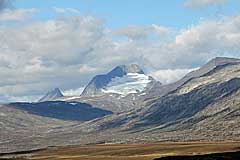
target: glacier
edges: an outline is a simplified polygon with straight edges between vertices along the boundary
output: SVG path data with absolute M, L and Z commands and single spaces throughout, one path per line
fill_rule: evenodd
M 138 93 L 144 91 L 147 86 L 151 81 L 151 78 L 148 76 L 144 74 L 134 73 L 129 73 L 121 77 L 117 77 L 113 78 L 109 84 L 101 90 L 103 91 L 101 92 L 108 93 L 114 93 L 119 94 L 123 96 L 134 93 Z

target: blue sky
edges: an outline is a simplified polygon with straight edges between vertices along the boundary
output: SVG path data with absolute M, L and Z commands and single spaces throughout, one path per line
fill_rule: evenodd
M 82 15 L 91 15 L 105 20 L 107 25 L 112 28 L 116 28 L 123 27 L 129 25 L 144 25 L 155 24 L 167 26 L 177 28 L 182 28 L 197 23 L 200 19 L 213 18 L 217 18 L 220 16 L 224 16 L 235 15 L 239 13 L 240 9 L 240 1 L 236 0 L 228 0 L 227 5 L 223 5 L 217 6 L 215 5 L 197 9 L 191 9 L 184 7 L 185 0 L 123 0 L 119 1 L 115 0 L 43 0 L 39 1 L 35 0 L 17 0 L 15 4 L 16 8 L 37 8 L 42 11 L 36 17 L 37 19 L 42 20 L 46 20 L 56 16 L 56 14 L 52 11 L 52 7 L 67 8 L 74 8 L 79 10 Z
M 223 56 L 227 57 L 240 58 L 240 0 L 235 0 L 0 0 L 0 102 L 19 101 L 34 101 L 41 97 L 44 93 L 57 87 L 63 90 L 66 95 L 79 95 L 93 76 L 107 72 L 118 65 L 135 63 L 142 67 L 145 72 L 164 84 L 171 83 L 178 80 L 190 71 L 200 67 L 212 58 Z

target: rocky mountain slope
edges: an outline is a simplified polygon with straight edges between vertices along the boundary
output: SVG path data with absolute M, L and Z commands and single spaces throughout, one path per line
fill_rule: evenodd
M 139 66 L 135 64 L 131 64 L 129 65 L 124 65 L 118 66 L 108 73 L 104 75 L 98 75 L 93 78 L 86 87 L 83 92 L 81 96 L 70 97 L 58 96 L 54 98 L 42 98 L 46 100 L 44 101 L 53 100 L 66 101 L 70 102 L 74 101 L 91 104 L 92 106 L 106 110 L 109 110 L 115 113 L 123 112 L 142 107 L 142 96 L 146 94 L 152 87 L 161 86 L 161 83 L 157 81 L 150 76 L 147 76 Z M 48 94 L 44 97 L 54 97 Z M 51 95 L 56 95 L 55 91 L 50 94 Z
M 200 68 L 197 70 L 193 71 L 189 73 L 181 79 L 180 80 L 170 84 L 158 86 L 156 87 L 152 87 L 152 89 L 148 91 L 149 92 L 145 95 L 144 99 L 154 99 L 154 98 L 163 96 L 175 90 L 182 85 L 193 78 L 201 77 L 202 76 L 214 69 L 218 66 L 220 66 L 231 63 L 235 63 L 240 62 L 240 59 L 231 58 L 221 57 L 216 57 L 208 62 L 208 63 L 204 65 Z
M 150 88 L 144 92 L 147 95 L 134 94 L 130 94 L 126 97 L 125 106 L 132 104 L 132 109 L 119 112 L 99 118 L 84 122 L 76 122 L 73 124 L 67 124 L 53 129 L 38 127 L 34 128 L 34 134 L 26 137 L 21 142 L 14 138 L 6 142 L 2 137 L 0 141 L 4 141 L 4 145 L 7 145 L 14 150 L 26 143 L 26 139 L 30 142 L 34 140 L 34 147 L 54 145 L 82 144 L 99 143 L 122 143 L 168 141 L 197 141 L 201 140 L 208 141 L 224 141 L 231 140 L 235 141 L 240 140 L 240 63 L 240 59 L 220 58 L 216 58 L 205 65 L 198 70 L 191 72 L 182 79 L 175 83 L 167 85 L 158 85 L 154 88 Z M 87 102 L 95 100 L 93 103 L 101 105 L 103 101 L 107 101 L 111 105 L 115 106 L 118 98 L 118 93 L 105 94 L 102 98 L 99 94 L 98 99 L 91 99 L 89 95 Z M 12 135 L 15 126 L 13 122 L 13 129 L 5 131 L 5 135 Z M 0 116 L 0 123 L 9 125 L 4 118 Z M 2 112 L 14 113 L 16 111 L 7 111 L 6 105 Z M 106 95 L 113 98 L 104 99 Z M 65 122 L 60 120 L 53 120 L 51 117 L 51 121 L 56 121 Z M 28 143 L 29 148 L 33 147 L 31 143 Z M 33 120 L 32 125 L 37 126 Z M 121 107 L 123 101 L 119 101 Z M 27 111 L 23 113 L 29 114 Z M 20 110 L 21 114 L 24 111 Z M 38 117 L 40 115 L 33 115 Z
M 64 97 L 64 96 L 60 89 L 59 88 L 55 88 L 55 89 L 49 92 L 38 101 L 40 102 L 51 101 L 59 99 Z
M 57 119 L 49 118 L 33 114 L 29 114 L 29 112 L 18 109 L 14 107 L 12 107 L 8 105 L 0 104 L 0 153 L 6 152 L 10 152 L 18 150 L 22 150 L 31 149 L 35 147 L 40 147 L 39 143 L 35 144 L 35 142 L 33 141 L 29 141 L 28 138 L 33 137 L 37 142 L 37 138 L 46 137 L 44 136 L 53 130 L 62 128 L 76 124 L 78 122 L 69 121 L 65 121 Z M 26 143 L 24 142 L 27 141 Z
M 86 123 L 89 125 L 82 125 L 80 131 L 87 130 L 91 130 L 91 132 L 102 132 L 114 135 L 118 133 L 124 132 L 124 137 L 130 141 L 134 141 L 138 138 L 138 141 L 151 140 L 176 140 L 180 141 L 187 140 L 226 140 L 237 140 L 239 136 L 240 118 L 239 119 L 240 111 L 239 95 L 240 91 L 240 64 L 238 59 L 217 58 L 211 61 L 206 65 L 193 73 L 190 74 L 202 73 L 198 76 L 194 76 L 177 88 L 164 95 L 148 100 L 143 108 L 129 112 L 107 117 L 101 120 Z M 208 67 L 209 64 L 215 64 L 211 67 Z M 115 141 L 118 138 L 114 137 Z M 205 68 L 211 68 L 209 69 L 205 70 Z
M 214 60 L 216 65 L 213 69 L 197 77 L 193 77 L 186 82 L 175 90 L 161 98 L 155 100 L 149 105 L 151 106 L 147 113 L 143 113 L 145 116 L 141 118 L 148 121 L 148 123 L 163 123 L 172 121 L 176 121 L 180 119 L 191 117 L 200 111 L 211 105 L 220 101 L 237 92 L 240 88 L 240 62 L 235 62 L 239 60 L 223 59 L 218 58 Z M 211 64 L 212 61 L 206 65 L 202 68 L 194 73 L 201 71 L 206 68 L 208 64 Z M 168 113 L 167 117 L 163 113 Z M 237 98 L 236 96 L 232 98 Z M 221 108 L 221 106 L 218 107 Z

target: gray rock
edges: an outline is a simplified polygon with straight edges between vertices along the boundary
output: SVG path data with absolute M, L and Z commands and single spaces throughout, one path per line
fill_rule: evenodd
M 54 90 L 50 91 L 44 96 L 39 100 L 39 102 L 52 101 L 57 99 L 60 98 L 64 97 L 64 96 L 59 88 L 55 88 Z

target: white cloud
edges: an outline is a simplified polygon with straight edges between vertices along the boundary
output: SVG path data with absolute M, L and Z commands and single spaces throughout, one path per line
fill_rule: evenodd
M 124 36 L 131 40 L 144 40 L 151 37 L 151 36 L 157 34 L 155 35 L 160 36 L 158 37 L 164 36 L 171 31 L 169 28 L 163 26 L 159 26 L 155 24 L 153 24 L 149 26 L 127 26 L 129 27 L 122 28 L 116 31 L 116 34 L 119 36 Z
M 84 87 L 81 87 L 81 88 L 66 90 L 64 91 L 64 95 L 67 96 L 80 96 L 82 93 L 84 89 Z
M 80 14 L 80 11 L 78 9 L 72 8 L 67 8 L 67 11 L 72 12 L 70 13 Z
M 53 9 L 56 13 L 60 13 L 61 14 L 66 13 L 66 9 L 65 8 L 53 7 Z
M 188 73 L 194 70 L 196 70 L 199 68 L 196 68 L 192 69 L 174 69 L 170 70 L 172 69 L 162 70 L 155 71 L 151 73 L 150 74 L 150 75 L 161 82 L 161 83 L 166 84 L 172 83 L 182 78 Z
M 10 9 L 6 9 L 2 10 L 2 12 L 0 14 L 0 21 L 23 21 L 31 17 L 31 15 L 37 12 L 37 9 L 33 8 L 29 9 L 13 9 L 15 10 Z
M 96 68 L 86 65 L 82 65 L 81 67 L 80 65 L 79 71 L 80 73 L 85 74 L 91 73 L 95 73 L 100 70 L 97 69 L 99 68 Z
M 78 9 L 72 8 L 65 8 L 53 7 L 53 9 L 56 13 L 61 14 L 65 14 L 69 13 L 76 14 L 80 14 L 80 11 Z
M 0 28 L 0 97 L 2 101 L 7 99 L 12 100 L 8 97 L 23 97 L 40 96 L 44 94 L 49 90 L 58 87 L 70 93 L 75 91 L 71 88 L 78 88 L 86 85 L 93 76 L 97 74 L 102 74 L 107 72 L 117 65 L 123 64 L 136 63 L 147 68 L 152 68 L 148 72 L 157 77 L 164 83 L 169 83 L 176 80 L 189 70 L 185 68 L 196 68 L 203 64 L 208 60 L 217 56 L 223 56 L 240 57 L 239 50 L 240 52 L 240 16 L 232 17 L 227 17 L 221 20 L 215 21 L 211 20 L 207 21 L 203 21 L 189 28 L 185 28 L 173 35 L 168 27 L 152 25 L 148 26 L 142 26 L 128 27 L 115 31 L 105 27 L 103 21 L 90 16 L 79 16 L 75 17 L 61 18 L 39 22 L 33 22 L 14 27 L 8 27 L 4 26 Z M 123 39 L 119 41 L 119 34 L 127 36 L 132 40 Z M 151 38 L 154 34 L 157 38 Z M 117 32 L 118 34 L 112 34 Z
M 38 96 L 16 96 L 18 97 L 10 96 L 5 96 L 4 98 L 11 102 L 37 102 L 38 98 L 39 99 L 41 98 Z
M 183 5 L 186 7 L 195 9 L 196 8 L 200 8 L 209 6 L 214 5 L 222 5 L 226 3 L 228 1 L 226 0 L 186 0 L 185 4 Z
M 116 32 L 117 35 L 121 35 L 125 36 L 130 39 L 133 40 L 146 39 L 148 37 L 150 30 L 150 28 L 149 27 L 139 26 L 130 26 L 128 27 L 127 27 L 120 29 Z
M 167 34 L 171 31 L 169 28 L 163 26 L 155 25 L 157 24 L 152 24 L 152 27 L 155 32 L 159 37 L 163 36 Z

